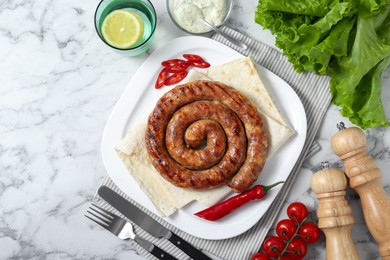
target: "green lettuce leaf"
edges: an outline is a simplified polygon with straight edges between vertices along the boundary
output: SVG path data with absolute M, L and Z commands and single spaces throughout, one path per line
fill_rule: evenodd
M 283 50 L 283 54 L 287 56 L 289 60 L 293 65 L 297 72 L 301 72 L 307 70 L 313 71 L 319 74 L 325 74 L 332 55 L 336 55 L 345 54 L 347 46 L 346 41 L 353 26 L 354 20 L 353 14 L 358 10 L 354 1 L 349 2 L 333 3 L 332 7 L 324 16 L 320 18 L 312 16 L 291 14 L 279 11 L 269 11 L 265 4 L 258 6 L 258 12 L 256 18 L 256 22 L 271 30 L 271 32 L 277 35 L 276 42 L 276 46 Z M 279 2 L 277 1 L 269 1 L 270 2 Z M 268 0 L 263 2 L 268 3 Z
M 362 123 L 365 122 L 378 121 L 378 126 L 388 125 L 385 114 L 379 111 L 375 118 L 357 118 L 363 115 L 367 115 L 367 113 L 358 114 L 359 104 L 366 103 L 366 101 L 361 98 L 369 96 L 358 92 L 366 92 L 375 91 L 377 97 L 374 99 L 380 99 L 380 91 L 376 90 L 376 86 L 369 85 L 362 87 L 363 82 L 368 82 L 364 78 L 366 74 L 370 78 L 369 72 L 374 73 L 376 71 L 375 67 L 388 57 L 390 57 L 390 46 L 383 42 L 378 36 L 375 29 L 374 24 L 375 17 L 365 17 L 358 14 L 357 25 L 357 30 L 355 40 L 351 52 L 348 56 L 340 58 L 329 70 L 332 77 L 330 83 L 331 92 L 333 96 L 333 103 L 341 107 L 341 114 L 365 128 L 373 126 Z M 375 105 L 382 105 L 377 101 Z M 379 108 L 373 107 L 374 108 L 377 112 Z M 357 88 L 360 83 L 361 88 Z
M 269 0 L 264 2 L 267 10 L 275 11 L 279 11 L 289 13 L 300 14 L 314 16 L 322 17 L 323 16 L 330 11 L 333 5 L 340 1 L 334 0 L 293 0 L 295 1 L 287 0 L 281 0 L 275 1 Z
M 390 126 L 380 99 L 381 87 L 381 76 L 384 70 L 389 66 L 390 46 L 390 0 L 299 0 L 295 1 L 281 0 L 259 0 L 255 17 L 256 22 L 276 35 L 276 46 L 280 48 L 294 67 L 297 72 L 311 71 L 321 75 L 326 74 L 331 76 L 330 86 L 334 104 L 339 105 L 341 114 L 349 118 L 354 123 L 363 128 L 382 126 Z
M 356 91 L 353 105 L 353 109 L 357 113 L 348 117 L 353 124 L 365 126 L 367 128 L 373 128 L 379 126 L 383 127 L 387 127 L 390 125 L 388 121 L 386 121 L 386 115 L 384 111 L 380 96 L 381 94 L 381 76 L 384 71 L 390 64 L 390 56 L 380 62 L 364 76 L 356 88 Z

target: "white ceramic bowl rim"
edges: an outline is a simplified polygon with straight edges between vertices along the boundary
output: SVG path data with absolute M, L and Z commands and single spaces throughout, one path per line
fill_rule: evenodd
M 199 33 L 197 33 L 191 32 L 185 29 L 178 24 L 173 16 L 172 12 L 171 11 L 171 4 L 173 0 L 166 0 L 166 5 L 168 13 L 172 21 L 178 28 L 187 33 L 193 35 L 206 35 L 213 31 L 212 29 L 209 30 L 205 32 Z M 233 4 L 233 0 L 225 0 L 227 4 L 227 11 L 224 19 L 220 25 L 219 25 L 215 27 L 220 27 L 225 24 L 225 23 L 228 19 L 229 18 L 233 8 L 234 2 Z

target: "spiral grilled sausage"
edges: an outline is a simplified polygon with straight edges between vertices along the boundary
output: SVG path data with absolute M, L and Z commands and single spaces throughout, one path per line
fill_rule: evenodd
M 246 190 L 255 182 L 265 163 L 268 145 L 268 136 L 263 127 L 263 121 L 257 110 L 246 97 L 236 90 L 219 82 L 205 81 L 195 81 L 175 87 L 160 98 L 151 114 L 149 115 L 145 139 L 150 161 L 160 174 L 173 184 L 179 187 L 197 189 L 204 189 L 226 184 L 236 192 L 242 192 Z

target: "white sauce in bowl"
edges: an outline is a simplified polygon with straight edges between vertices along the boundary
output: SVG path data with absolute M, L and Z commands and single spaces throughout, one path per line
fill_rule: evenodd
M 172 10 L 173 14 L 175 20 L 181 27 L 189 32 L 196 33 L 200 33 L 209 32 L 211 29 L 203 24 L 202 19 L 206 20 L 206 21 L 215 26 L 221 25 L 225 18 L 227 13 L 227 7 L 226 0 L 173 0 Z

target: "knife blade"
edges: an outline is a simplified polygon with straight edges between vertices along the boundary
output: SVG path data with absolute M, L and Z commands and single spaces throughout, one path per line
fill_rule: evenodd
M 98 191 L 99 196 L 120 212 L 140 227 L 146 231 L 153 236 L 159 238 L 165 238 L 193 259 L 196 260 L 212 260 L 212 259 L 183 239 L 159 223 L 151 217 L 127 200 L 113 190 L 106 186 L 101 186 Z

